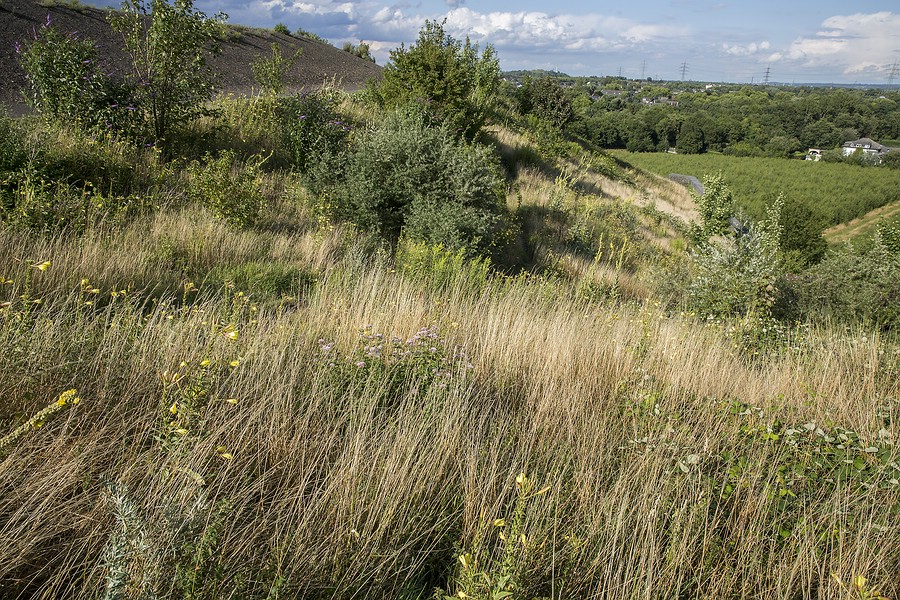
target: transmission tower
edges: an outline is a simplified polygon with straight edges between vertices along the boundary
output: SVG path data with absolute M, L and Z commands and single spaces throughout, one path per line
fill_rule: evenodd
M 683 62 L 681 65 L 680 69 L 681 75 L 681 80 L 684 81 L 685 79 L 686 74 L 688 70 L 688 66 L 687 62 Z
M 646 61 L 645 59 L 642 63 L 641 74 L 641 80 L 644 80 L 645 78 L 646 66 Z
M 888 85 L 891 86 L 900 73 L 900 67 L 898 67 L 898 62 L 896 59 L 888 76 Z
M 763 85 L 768 85 L 770 77 L 770 68 L 768 65 L 764 76 Z

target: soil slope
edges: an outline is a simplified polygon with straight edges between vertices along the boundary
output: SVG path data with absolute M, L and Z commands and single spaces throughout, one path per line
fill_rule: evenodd
M 304 53 L 286 76 L 286 92 L 291 93 L 321 85 L 323 81 L 334 79 L 346 89 L 359 89 L 369 79 L 380 75 L 381 68 L 370 61 L 359 58 L 332 46 L 310 39 L 275 33 L 271 31 L 230 25 L 229 39 L 221 43 L 222 53 L 209 61 L 218 77 L 217 87 L 221 93 L 250 94 L 255 86 L 250 64 L 259 57 L 270 54 L 271 43 L 280 44 L 284 55 L 291 56 L 299 47 Z M 94 40 L 105 68 L 114 73 L 121 73 L 127 68 L 128 58 L 123 48 L 121 36 L 113 31 L 108 24 L 105 10 L 73 4 L 69 5 L 59 0 L 0 0 L 0 106 L 5 106 L 15 115 L 27 110 L 21 93 L 25 80 L 15 52 L 16 43 L 29 39 L 49 19 L 58 30 Z

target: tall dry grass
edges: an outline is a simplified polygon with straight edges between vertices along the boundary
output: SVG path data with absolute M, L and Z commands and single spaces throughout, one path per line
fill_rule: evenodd
M 0 457 L 0 588 L 4 597 L 140 597 L 144 593 L 189 597 L 428 598 L 435 588 L 482 598 L 504 578 L 516 598 L 835 598 L 849 595 L 839 584 L 863 576 L 889 598 L 900 593 L 900 490 L 874 455 L 853 451 L 867 463 L 847 477 L 813 467 L 824 436 L 847 430 L 881 449 L 897 438 L 898 350 L 869 331 L 812 330 L 787 353 L 747 361 L 720 328 L 661 313 L 652 305 L 616 306 L 577 301 L 526 279 L 456 280 L 436 291 L 384 264 L 355 261 L 341 234 L 235 233 L 191 211 L 137 222 L 125 230 L 79 240 L 0 233 L 0 275 L 15 282 L 0 287 L 6 307 L 0 315 L 0 431 L 5 432 L 74 387 L 82 399 L 23 437 Z M 199 274 L 223 262 L 276 259 L 316 271 L 319 281 L 293 306 L 259 305 L 236 289 L 203 289 L 182 304 L 185 275 L 159 249 L 162 240 L 185 251 L 187 264 Z M 421 350 L 416 368 L 403 369 L 402 349 L 429 325 L 441 335 Z M 384 334 L 382 353 L 362 360 L 376 333 Z M 84 292 L 81 277 L 101 290 Z M 98 301 L 123 288 L 129 294 Z

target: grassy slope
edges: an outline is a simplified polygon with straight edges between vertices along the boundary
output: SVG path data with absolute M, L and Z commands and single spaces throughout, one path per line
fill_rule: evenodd
M 699 177 L 721 171 L 738 201 L 754 215 L 763 215 L 763 207 L 782 191 L 789 200 L 802 200 L 821 213 L 829 225 L 836 225 L 861 216 L 872 210 L 900 199 L 900 172 L 895 170 L 857 167 L 850 165 L 768 158 L 743 158 L 712 154 L 692 155 L 675 155 L 663 153 L 631 153 L 615 151 L 616 156 L 640 168 L 665 177 L 672 172 Z
M 832 244 L 841 243 L 853 238 L 872 235 L 878 225 L 883 222 L 900 222 L 900 201 L 881 207 L 848 222 L 837 225 L 826 230 L 823 234 L 827 241 Z
M 260 228 L 236 233 L 194 205 L 150 214 L 120 228 L 92 230 L 83 236 L 41 236 L 0 230 L 0 298 L 0 390 L 0 431 L 11 430 L 73 386 L 82 398 L 0 453 L 0 588 L 9 596 L 89 596 L 118 579 L 196 597 L 360 597 L 426 598 L 435 586 L 488 598 L 503 578 L 517 585 L 516 597 L 654 598 L 663 596 L 832 598 L 845 595 L 833 577 L 866 576 L 889 597 L 900 593 L 900 489 L 881 467 L 898 456 L 884 441 L 896 438 L 899 351 L 872 332 L 810 330 L 787 354 L 747 361 L 720 327 L 660 313 L 651 302 L 587 302 L 576 285 L 587 276 L 614 282 L 638 299 L 643 293 L 638 270 L 568 254 L 555 267 L 573 281 L 490 276 L 475 268 L 454 266 L 437 287 L 435 270 L 374 258 L 363 235 L 317 222 L 288 175 L 275 174 L 274 208 Z M 558 172 L 533 164 L 520 169 L 509 199 L 539 243 L 530 253 L 546 263 L 567 249 L 558 211 L 623 219 L 625 201 L 664 200 L 666 186 L 644 193 L 589 170 L 562 187 Z M 274 283 L 267 274 L 219 279 L 207 274 L 248 264 L 273 265 L 312 275 Z M 671 245 L 679 237 L 671 227 L 640 214 L 631 244 Z M 527 140 L 498 132 L 510 156 L 522 152 Z M 861 439 L 836 450 L 837 427 L 858 432 Z

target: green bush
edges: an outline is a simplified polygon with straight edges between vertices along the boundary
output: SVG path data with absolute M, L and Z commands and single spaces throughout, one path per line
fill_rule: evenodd
M 226 150 L 215 158 L 207 154 L 202 163 L 194 161 L 188 169 L 190 175 L 189 194 L 192 199 L 205 205 L 218 217 L 234 227 L 247 227 L 256 223 L 265 205 L 266 200 L 260 189 L 260 181 L 261 167 L 266 159 L 257 155 L 242 164 L 237 164 L 234 151 Z
M 534 80 L 527 78 L 523 86 L 516 91 L 516 98 L 519 111 L 523 114 L 532 114 L 553 124 L 557 128 L 562 130 L 575 119 L 575 110 L 571 101 L 567 96 L 563 88 L 555 78 L 547 76 L 540 79 Z
M 272 43 L 270 56 L 262 56 L 250 64 L 256 82 L 265 92 L 275 95 L 279 94 L 284 86 L 284 76 L 297 61 L 302 53 L 302 48 L 298 48 L 296 52 L 289 58 L 284 58 L 280 44 Z
M 279 33 L 285 35 L 290 35 L 290 31 L 286 25 L 282 23 L 277 23 L 273 28 L 274 33 Z
M 19 49 L 20 62 L 26 75 L 26 98 L 33 108 L 51 121 L 83 122 L 90 119 L 97 100 L 102 94 L 104 83 L 96 67 L 97 53 L 92 41 L 80 39 L 74 35 L 65 35 L 52 28 L 49 14 L 47 20 L 35 33 L 33 39 Z
M 830 253 L 819 263 L 801 275 L 789 279 L 794 289 L 801 314 L 816 319 L 827 319 L 843 322 L 862 322 L 876 325 L 884 329 L 897 330 L 900 325 L 900 244 L 879 234 L 870 249 L 863 250 L 848 244 L 839 250 Z
M 171 4 L 165 0 L 126 0 L 120 12 L 113 13 L 110 18 L 111 27 L 123 36 L 125 47 L 131 57 L 129 83 L 135 95 L 135 106 L 150 136 L 157 142 L 163 142 L 175 131 L 207 112 L 205 103 L 211 99 L 214 90 L 212 72 L 206 61 L 207 54 L 219 52 L 217 41 L 222 31 L 222 25 L 227 16 L 221 13 L 211 18 L 193 8 L 193 0 L 176 0 Z
M 346 151 L 351 125 L 343 119 L 337 111 L 337 91 L 326 89 L 317 92 L 302 94 L 281 101 L 277 110 L 284 144 L 294 163 L 301 173 L 306 173 L 310 168 L 324 162 L 330 164 L 333 158 L 340 156 Z
M 18 122 L 0 111 L 0 185 L 2 185 L 6 173 L 17 170 L 24 165 L 27 157 L 25 148 L 25 131 Z
M 131 132 L 135 121 L 134 108 L 129 87 L 110 79 L 99 68 L 97 51 L 92 41 L 81 39 L 74 34 L 63 34 L 53 28 L 49 18 L 34 34 L 33 39 L 17 47 L 20 62 L 26 77 L 25 96 L 30 105 L 48 121 L 78 127 L 96 132 Z
M 336 216 L 352 221 L 361 227 L 376 231 L 395 244 L 403 231 L 410 238 L 433 244 L 440 244 L 452 252 L 462 248 L 478 251 L 485 251 L 503 225 L 504 182 L 497 159 L 488 148 L 459 141 L 447 129 L 429 126 L 422 109 L 411 107 L 393 113 L 380 125 L 365 132 L 348 154 L 344 177 L 329 186 L 329 180 L 321 176 L 314 190 L 330 196 Z
M 391 52 L 390 63 L 383 69 L 383 79 L 378 88 L 379 97 L 386 106 L 392 108 L 415 102 L 423 104 L 431 117 L 451 131 L 472 138 L 480 129 L 492 103 L 500 82 L 499 63 L 491 46 L 487 46 L 480 56 L 478 47 L 467 40 L 465 46 L 444 31 L 443 24 L 427 20 L 415 44 L 409 48 L 401 47 Z

